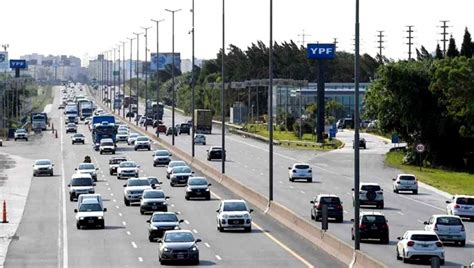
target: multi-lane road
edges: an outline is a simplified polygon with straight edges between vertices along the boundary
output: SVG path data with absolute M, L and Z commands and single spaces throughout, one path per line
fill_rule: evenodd
M 57 138 L 48 131 L 41 136 L 34 136 L 27 142 L 10 142 L 4 151 L 30 159 L 49 158 L 55 163 L 55 173 L 54 177 L 33 177 L 31 184 L 23 217 L 16 234 L 16 238 L 10 244 L 4 267 L 149 267 L 158 265 L 158 243 L 152 243 L 148 241 L 146 221 L 150 216 L 140 215 L 138 206 L 126 207 L 123 202 L 123 185 L 126 180 L 119 180 L 108 174 L 108 161 L 113 155 L 101 155 L 92 150 L 89 131 L 84 124 L 80 124 L 79 131 L 87 136 L 86 145 L 71 145 L 70 134 L 65 133 L 64 120 L 60 111 L 56 109 L 60 100 L 59 88 L 55 88 L 54 108 L 50 115 L 55 128 L 59 130 Z M 179 217 L 185 220 L 181 228 L 192 230 L 197 238 L 203 239 L 200 245 L 200 265 L 209 266 L 238 267 L 343 267 L 342 263 L 332 256 L 315 247 L 306 240 L 259 211 L 253 213 L 254 225 L 251 233 L 233 231 L 221 233 L 216 230 L 216 210 L 220 199 L 237 198 L 231 192 L 215 183 L 211 187 L 213 198 L 209 201 L 185 201 L 183 187 L 171 187 L 166 179 L 164 167 L 153 167 L 151 152 L 145 151 L 134 151 L 132 147 L 123 143 L 118 145 L 117 155 L 123 155 L 141 165 L 141 175 L 156 176 L 163 181 L 162 188 L 169 197 L 169 210 L 179 212 Z M 91 156 L 94 162 L 99 168 L 96 192 L 103 196 L 107 210 L 105 214 L 105 229 L 76 230 L 74 209 L 78 202 L 70 202 L 67 195 L 67 185 L 76 167 L 87 155 Z M 184 137 L 177 137 L 178 142 L 184 142 Z M 152 149 L 160 148 L 156 143 Z M 198 148 L 201 155 L 203 148 Z
M 344 203 L 344 223 L 331 223 L 328 231 L 351 245 L 351 218 L 353 218 L 352 193 L 354 173 L 354 155 L 352 147 L 353 131 L 342 131 L 337 134 L 337 138 L 346 143 L 346 147 L 330 152 L 317 152 L 310 150 L 295 150 L 274 146 L 274 200 L 284 205 L 303 217 L 310 218 L 310 199 L 320 193 L 327 193 L 336 194 L 341 197 Z M 385 207 L 383 210 L 373 209 L 384 213 L 388 220 L 390 231 L 390 242 L 387 246 L 376 243 L 361 243 L 361 249 L 390 267 L 406 267 L 412 265 L 402 263 L 395 258 L 395 247 L 398 237 L 408 230 L 420 230 L 424 228 L 423 222 L 428 220 L 432 214 L 446 214 L 447 195 L 430 187 L 421 186 L 418 195 L 392 193 L 392 179 L 401 171 L 384 165 L 384 155 L 392 145 L 383 139 L 362 132 L 361 136 L 367 140 L 367 149 L 361 149 L 360 162 L 361 182 L 378 182 L 384 190 Z M 268 195 L 268 145 L 262 142 L 229 133 L 226 133 L 226 147 L 227 157 L 225 173 L 264 195 Z M 458 247 L 446 244 L 446 265 L 454 266 L 467 265 L 474 261 L 474 222 L 464 221 L 467 239 L 465 247 Z M 301 182 L 288 182 L 288 167 L 296 162 L 307 162 L 313 167 L 315 180 L 311 183 Z M 196 145 L 196 158 L 206 162 L 206 150 L 213 145 L 221 145 L 221 130 L 218 126 L 214 126 L 212 135 L 207 135 L 207 146 Z M 191 155 L 191 137 L 185 134 L 175 137 L 175 146 Z M 190 118 L 175 112 L 175 123 L 185 122 Z M 167 126 L 171 125 L 171 114 L 169 110 L 165 110 L 164 121 Z M 215 161 L 209 163 L 217 170 L 221 170 L 221 162 Z M 161 138 L 171 143 L 171 136 L 160 135 Z M 373 210 L 369 207 L 363 207 L 362 210 Z M 148 132 L 153 133 L 153 129 L 149 127 Z M 144 110 L 140 109 L 142 115 Z M 144 103 L 139 106 L 144 107 Z

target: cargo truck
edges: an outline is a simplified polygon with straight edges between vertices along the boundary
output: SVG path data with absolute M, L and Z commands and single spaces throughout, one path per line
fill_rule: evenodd
M 81 101 L 79 102 L 78 103 L 78 108 L 80 119 L 81 120 L 83 120 L 88 117 L 92 116 L 93 112 L 93 105 L 91 101 Z
M 193 123 L 194 125 L 195 133 L 210 134 L 211 134 L 212 130 L 212 112 L 211 110 L 203 109 L 195 109 L 194 114 L 195 119 Z
M 32 113 L 31 116 L 31 125 L 33 129 L 37 129 L 46 130 L 47 128 L 48 121 L 47 114 L 45 113 Z

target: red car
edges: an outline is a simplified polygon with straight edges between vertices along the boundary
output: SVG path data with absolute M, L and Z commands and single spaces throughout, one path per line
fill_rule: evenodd
M 167 128 L 166 125 L 162 124 L 159 124 L 157 127 L 157 131 L 161 133 L 166 133 Z

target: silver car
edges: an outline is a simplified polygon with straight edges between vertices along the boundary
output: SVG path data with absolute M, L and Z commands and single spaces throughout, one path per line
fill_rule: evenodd
M 393 181 L 393 192 L 395 193 L 399 193 L 399 191 L 410 191 L 414 194 L 418 194 L 418 184 L 415 175 L 409 174 L 398 174 L 396 178 L 392 179 Z
M 164 264 L 169 261 L 184 262 L 188 262 L 197 265 L 199 264 L 199 250 L 196 243 L 201 242 L 201 239 L 195 239 L 192 232 L 188 230 L 171 230 L 165 232 L 162 239 L 157 240 L 160 244 L 159 249 L 159 260 L 160 264 Z
M 465 246 L 466 239 L 466 235 L 464 226 L 459 216 L 443 215 L 434 215 L 426 222 L 424 222 L 426 231 L 434 231 L 438 236 L 441 241 L 446 242 L 453 242 L 463 247 Z
M 447 205 L 448 203 L 447 210 L 447 214 L 452 215 L 456 215 L 462 218 L 470 218 L 473 222 L 474 220 L 474 196 L 462 195 L 454 195 L 451 200 L 446 201 Z
M 168 175 L 166 175 L 168 179 L 170 178 L 170 174 L 173 168 L 179 166 L 187 166 L 186 162 L 179 160 L 173 160 L 168 163 L 167 172 L 166 170 L 167 174 Z
M 195 144 L 199 144 L 206 145 L 206 136 L 202 134 L 195 134 L 194 138 L 194 142 Z

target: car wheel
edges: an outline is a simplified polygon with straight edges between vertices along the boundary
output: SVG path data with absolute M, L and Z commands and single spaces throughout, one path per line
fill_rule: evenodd
M 382 245 L 383 244 L 389 244 L 389 237 L 388 236 L 383 238 L 381 240 Z
M 351 239 L 354 240 L 355 240 L 355 237 L 353 233 L 351 235 Z
M 101 229 L 105 229 L 105 223 L 103 223 L 98 227 Z
M 69 199 L 71 200 L 69 201 L 72 201 L 74 200 L 74 198 L 71 194 Z
M 403 263 L 408 263 L 409 261 L 405 256 L 405 251 L 403 251 L 402 256 Z
M 151 236 L 148 237 L 149 241 L 150 242 L 154 242 L 154 238 Z
M 109 175 L 113 175 L 113 172 L 111 171 L 109 171 Z
M 72 142 L 72 145 L 74 145 L 74 142 Z
M 211 200 L 211 195 L 209 193 L 206 198 L 206 200 Z
M 206 143 L 203 143 L 203 145 L 206 145 Z
M 140 214 L 143 215 L 146 213 L 142 210 L 140 210 Z
M 188 200 L 190 199 L 189 196 L 185 195 L 185 199 Z
M 152 148 L 148 147 L 148 151 L 152 150 L 150 149 Z
M 398 193 L 399 191 L 398 190 L 394 188 L 393 191 L 394 193 Z
M 223 232 L 224 231 L 223 227 L 219 224 L 218 223 L 217 229 L 219 232 Z
M 444 265 L 445 264 L 445 260 L 443 259 L 440 260 L 440 265 Z
M 53 176 L 54 175 L 52 171 L 50 174 L 50 176 Z
M 35 175 L 37 174 L 33 173 L 33 177 L 37 176 Z
M 211 158 L 209 157 L 206 158 L 208 159 L 206 160 L 211 161 Z
M 83 140 L 82 144 L 84 145 L 85 143 Z
M 418 194 L 418 190 L 414 190 L 413 193 L 414 194 Z
M 114 151 L 116 150 L 112 151 L 112 155 L 113 154 L 117 153 Z
M 135 151 L 137 151 L 137 148 L 134 148 Z
M 17 138 L 13 139 L 16 141 L 17 141 Z
M 156 167 L 156 164 L 154 162 L 153 167 Z
M 464 240 L 462 241 L 460 241 L 459 244 L 461 247 L 465 247 L 466 241 Z
M 292 182 L 294 182 L 294 179 L 291 177 L 289 177 L 289 181 Z
M 311 183 L 312 181 L 312 179 L 307 179 L 307 182 Z
M 79 223 L 76 223 L 76 227 L 78 230 L 81 229 L 81 225 L 80 227 Z
M 399 254 L 398 249 L 398 247 L 396 247 L 396 259 L 398 260 L 402 260 L 402 258 Z
M 343 222 L 343 216 L 339 217 L 337 217 L 336 220 L 336 222 L 341 223 Z
M 244 230 L 246 232 L 251 232 L 251 227 L 245 227 Z
M 24 139 L 27 141 L 28 141 L 28 138 Z
M 130 206 L 130 201 L 125 198 L 124 199 L 124 203 L 126 206 Z
M 100 155 L 104 154 L 102 153 L 104 152 L 100 151 Z
M 175 184 L 171 182 L 170 181 L 170 186 L 173 187 L 175 186 Z

